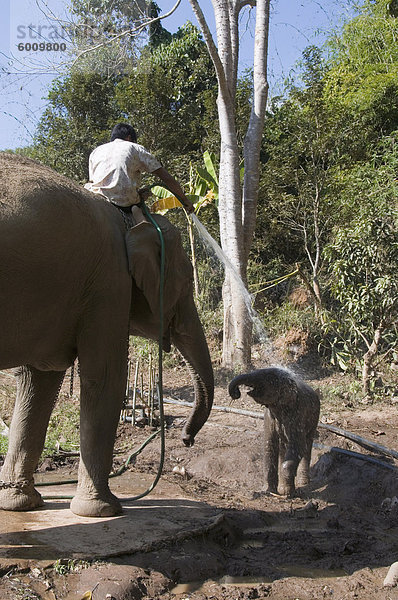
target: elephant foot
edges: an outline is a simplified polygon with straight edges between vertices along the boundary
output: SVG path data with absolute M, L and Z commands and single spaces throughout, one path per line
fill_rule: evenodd
M 93 517 L 109 517 L 118 515 L 122 513 L 122 507 L 118 499 L 110 491 L 105 498 L 96 497 L 92 498 L 77 494 L 72 500 L 70 507 L 71 511 L 78 516 Z
M 285 485 L 281 485 L 279 489 L 279 494 L 288 498 L 292 498 L 296 496 L 296 491 L 295 486 Z
M 34 482 L 25 480 L 21 482 L 10 482 L 0 481 L 0 510 L 15 511 L 27 511 L 35 509 L 44 505 L 43 499 L 38 491 L 34 487 Z
M 309 477 L 301 476 L 302 477 L 297 477 L 296 481 L 298 486 L 301 487 L 307 486 L 310 482 L 310 481 Z

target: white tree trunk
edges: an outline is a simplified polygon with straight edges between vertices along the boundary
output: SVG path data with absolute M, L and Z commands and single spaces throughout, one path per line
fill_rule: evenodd
M 245 241 L 245 256 L 247 261 L 251 246 L 255 227 L 257 207 L 260 166 L 260 153 L 268 93 L 267 70 L 269 18 L 270 4 L 269 0 L 257 0 L 254 52 L 253 79 L 253 101 L 250 119 L 244 142 L 244 170 L 243 209 L 243 222 Z
M 238 72 L 239 40 L 238 20 L 241 8 L 250 2 L 243 0 L 212 0 L 215 17 L 217 34 L 217 48 L 197 0 L 190 1 L 201 28 L 216 71 L 218 82 L 218 97 L 217 101 L 221 141 L 219 180 L 219 212 L 221 245 L 228 258 L 246 285 L 247 264 L 255 226 L 259 176 L 259 158 L 267 95 L 267 55 L 270 0 L 257 0 L 254 59 L 254 92 L 252 112 L 245 140 L 244 155 L 245 175 L 243 193 L 240 184 L 240 158 L 235 121 L 236 107 L 236 91 Z M 245 367 L 249 366 L 251 354 L 251 324 L 248 309 L 232 275 L 227 271 L 223 288 L 224 320 L 223 365 L 230 368 L 239 364 Z

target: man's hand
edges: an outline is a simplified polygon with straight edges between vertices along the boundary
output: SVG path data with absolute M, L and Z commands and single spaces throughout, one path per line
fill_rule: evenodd
M 183 197 L 184 198 L 178 198 L 183 205 L 185 210 L 188 214 L 192 214 L 194 211 L 194 207 L 192 203 L 184 194 Z
M 186 196 L 182 188 L 177 180 L 163 167 L 162 167 L 152 172 L 157 176 L 163 181 L 165 185 L 175 196 L 181 203 L 188 214 L 194 213 L 194 208 L 190 200 Z
M 152 193 L 149 187 L 144 187 L 137 190 L 138 194 L 141 200 L 145 202 L 151 195 Z

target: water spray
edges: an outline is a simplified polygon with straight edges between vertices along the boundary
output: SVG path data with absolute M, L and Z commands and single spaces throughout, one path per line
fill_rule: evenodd
M 199 234 L 203 240 L 210 249 L 233 277 L 236 283 L 244 301 L 249 315 L 258 338 L 262 345 L 270 348 L 270 342 L 265 329 L 258 314 L 253 307 L 253 299 L 246 287 L 236 268 L 231 262 L 217 242 L 210 234 L 194 213 L 190 216 Z

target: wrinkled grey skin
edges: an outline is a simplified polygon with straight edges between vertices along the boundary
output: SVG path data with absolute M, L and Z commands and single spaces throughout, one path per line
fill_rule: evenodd
M 320 408 L 319 394 L 298 377 L 287 370 L 275 367 L 271 367 L 236 376 L 229 385 L 229 393 L 232 398 L 237 399 L 241 396 L 239 386 L 246 386 L 251 388 L 247 393 L 258 403 L 264 406 L 265 477 L 267 491 L 277 493 L 279 484 L 280 493 L 289 496 L 294 495 L 296 473 L 298 485 L 305 485 L 309 483 L 309 471 L 313 439 L 318 423 Z
M 10 429 L 9 448 L 0 476 L 0 510 L 30 510 L 43 504 L 40 494 L 34 489 L 33 475 L 43 448 L 48 422 L 66 370 L 78 356 L 80 364 L 81 386 L 81 454 L 77 491 L 70 507 L 75 514 L 86 516 L 110 516 L 122 512 L 120 503 L 108 488 L 108 476 L 111 468 L 114 440 L 125 389 L 129 333 L 157 340 L 159 333 L 159 315 L 153 314 L 129 273 L 130 256 L 125 242 L 126 230 L 122 214 L 109 203 L 34 161 L 0 152 L 0 369 L 18 367 L 17 399 Z M 207 345 L 193 300 L 191 267 L 178 239 L 168 251 L 166 267 L 164 337 L 167 345 L 169 339 L 180 350 L 189 365 L 194 380 L 195 404 L 182 432 L 183 442 L 189 447 L 209 415 L 213 397 L 213 374 Z M 167 219 L 159 218 L 160 227 L 170 228 Z

